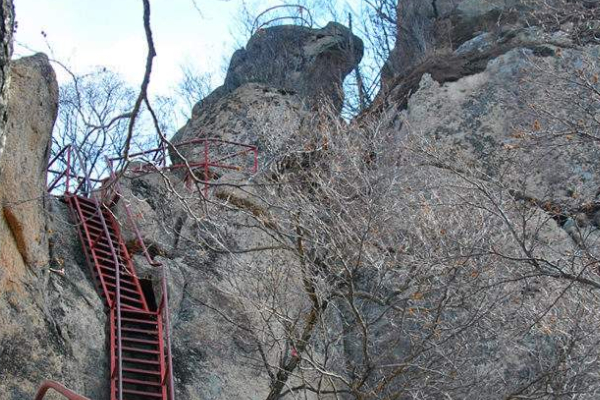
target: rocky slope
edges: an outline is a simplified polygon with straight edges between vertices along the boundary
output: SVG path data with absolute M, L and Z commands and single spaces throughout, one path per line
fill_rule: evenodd
M 398 12 L 415 35 L 400 35 L 384 76 L 387 87 L 374 106 L 353 125 L 319 119 L 317 114 L 300 112 L 299 102 L 279 98 L 291 95 L 258 85 L 244 85 L 210 103 L 201 104 L 175 140 L 194 132 L 258 143 L 267 160 L 277 159 L 277 167 L 264 163 L 262 172 L 250 180 L 224 172 L 213 194 L 225 204 L 206 206 L 185 189 L 155 191 L 159 184 L 133 178 L 130 190 L 154 205 L 148 237 L 160 237 L 151 231 L 161 225 L 172 242 L 156 243 L 185 281 L 182 298 L 197 299 L 205 306 L 207 320 L 191 317 L 176 327 L 231 352 L 227 353 L 204 352 L 211 369 L 237 377 L 228 385 L 220 381 L 213 396 L 240 396 L 236 385 L 248 378 L 243 371 L 257 373 L 251 383 L 256 398 L 272 396 L 278 383 L 260 361 L 291 371 L 286 384 L 316 385 L 319 375 L 314 366 L 365 386 L 347 397 L 384 398 L 395 393 L 405 399 L 418 392 L 422 398 L 438 398 L 449 392 L 460 398 L 505 398 L 517 393 L 544 393 L 546 383 L 556 394 L 568 389 L 560 385 L 593 386 L 580 363 L 570 363 L 564 375 L 555 371 L 574 329 L 574 313 L 578 303 L 597 304 L 584 291 L 598 287 L 597 276 L 580 257 L 596 259 L 599 236 L 597 228 L 598 154 L 595 124 L 588 118 L 596 112 L 595 87 L 597 44 L 580 42 L 581 20 L 562 26 L 537 25 L 525 26 L 535 16 L 529 2 L 401 2 Z M 365 256 L 375 265 L 418 265 L 409 274 L 401 269 L 364 266 L 352 281 L 355 290 L 370 294 L 371 303 L 345 291 L 348 277 L 339 282 L 341 300 L 330 298 L 334 311 L 315 304 L 299 289 L 307 259 L 319 281 L 324 271 L 354 259 L 333 254 L 343 251 L 352 254 L 361 242 L 341 246 L 339 236 L 361 228 L 374 201 L 385 217 Z M 311 344 L 302 378 L 296 375 L 289 348 L 297 339 L 277 313 L 310 319 L 311 312 L 318 312 L 326 325 Z M 298 250 L 277 251 L 286 241 L 269 235 L 286 235 L 296 217 L 316 244 L 309 256 L 299 256 Z M 576 317 L 587 325 L 572 359 L 589 360 L 593 340 L 583 339 L 598 326 L 595 313 Z M 233 336 L 223 335 L 217 340 L 201 334 L 210 319 L 234 328 Z M 384 365 L 394 365 L 416 358 L 415 366 L 389 380 Z M 266 300 L 259 291 L 275 291 L 277 311 L 265 312 Z M 418 313 L 419 308 L 439 310 L 438 322 Z M 274 288 L 261 273 L 289 279 Z M 263 330 L 278 332 L 288 340 L 260 337 Z M 383 243 L 409 250 L 387 253 L 378 248 Z M 196 391 L 195 376 L 184 384 L 190 396 Z M 459 272 L 449 260 L 459 257 L 467 268 Z M 192 270 L 204 271 L 201 285 L 196 283 Z M 283 182 L 296 190 L 268 189 Z M 374 321 L 361 333 L 361 318 Z M 377 360 L 368 365 L 365 357 L 372 351 Z M 574 282 L 582 283 L 581 290 L 568 291 Z M 522 333 L 530 323 L 540 328 Z M 336 213 L 352 215 L 350 222 Z M 328 280 L 341 279 L 331 271 Z M 469 258 L 464 252 L 483 253 Z M 442 327 L 428 335 L 432 325 Z M 330 286 L 318 295 L 327 297 Z M 202 154 L 189 152 L 191 160 Z M 180 210 L 167 216 L 164 211 Z
M 258 33 L 233 57 L 224 86 L 196 106 L 191 119 L 172 140 L 176 143 L 199 137 L 217 137 L 258 145 L 262 155 L 258 174 L 216 170 L 207 202 L 196 187 L 186 186 L 178 173 L 124 175 L 123 199 L 114 211 L 125 222 L 124 203 L 129 203 L 152 256 L 167 266 L 172 301 L 174 361 L 178 399 L 259 399 L 294 398 L 429 399 L 596 398 L 600 390 L 597 335 L 600 244 L 599 80 L 596 1 L 552 2 L 552 10 L 533 0 L 408 0 L 398 4 L 399 37 L 384 72 L 384 90 L 369 111 L 349 124 L 337 117 L 341 99 L 337 88 L 362 55 L 362 43 L 337 23 L 320 30 L 278 26 Z M 3 211 L 0 228 L 3 261 L 0 276 L 0 391 L 13 399 L 28 397 L 41 378 L 57 379 L 95 399 L 104 399 L 106 363 L 101 305 L 87 277 L 73 229 L 61 203 L 42 200 L 43 184 L 38 175 L 47 159 L 47 144 L 56 107 L 55 84 L 45 57 L 39 56 L 13 63 L 7 148 L 32 148 L 26 155 L 11 151 L 0 160 L 8 172 L 0 176 Z M 141 275 L 156 280 L 156 271 L 145 263 L 132 231 L 123 227 Z M 203 148 L 187 147 L 172 159 L 202 160 Z M 17 189 L 14 164 L 28 164 L 31 176 Z M 23 110 L 38 106 L 38 120 L 24 121 Z

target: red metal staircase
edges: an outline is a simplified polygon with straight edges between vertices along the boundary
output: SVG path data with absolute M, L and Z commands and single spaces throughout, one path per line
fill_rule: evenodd
M 164 346 L 163 323 L 160 311 L 155 307 L 149 307 L 129 254 L 120 233 L 119 227 L 111 212 L 96 200 L 76 195 L 67 195 L 66 202 L 77 217 L 80 237 L 89 265 L 93 267 L 91 271 L 96 285 L 110 312 L 111 390 L 111 400 L 122 399 L 168 399 L 168 377 L 170 373 Z
M 95 285 L 108 310 L 109 318 L 110 383 L 110 400 L 134 400 L 151 399 L 174 400 L 172 365 L 170 349 L 167 287 L 163 266 L 151 260 L 145 248 L 143 250 L 151 265 L 161 268 L 162 276 L 162 299 L 156 306 L 152 291 L 144 291 L 136 273 L 134 265 L 121 234 L 119 225 L 107 204 L 113 204 L 113 200 L 102 202 L 104 196 L 93 190 L 94 184 L 89 175 L 79 176 L 71 170 L 71 162 L 81 158 L 73 146 L 66 150 L 67 165 L 65 171 L 55 183 L 62 178 L 66 178 L 64 199 L 77 221 L 78 232 Z M 119 182 L 113 182 L 112 197 Z M 75 190 L 70 188 L 75 181 Z
M 109 318 L 110 400 L 134 400 L 151 399 L 174 400 L 174 390 L 170 338 L 168 296 L 166 273 L 163 265 L 151 259 L 126 202 L 127 222 L 136 234 L 138 243 L 149 264 L 159 269 L 161 278 L 161 296 L 157 306 L 154 297 L 154 291 L 141 286 L 133 262 L 122 237 L 119 224 L 110 208 L 121 198 L 119 180 L 112 169 L 112 161 L 124 161 L 119 158 L 107 159 L 106 163 L 111 175 L 95 174 L 87 168 L 84 159 L 75 146 L 70 145 L 57 152 L 48 165 L 48 192 L 61 195 L 77 221 L 78 233 L 94 283 L 108 310 Z M 204 138 L 192 140 L 175 145 L 164 143 L 158 148 L 130 155 L 128 160 L 141 159 L 137 166 L 126 171 L 131 174 L 142 174 L 161 170 L 165 171 L 184 170 L 186 186 L 192 188 L 201 183 L 203 196 L 207 196 L 213 168 L 241 171 L 249 167 L 252 172 L 256 172 L 258 167 L 258 148 L 254 146 L 219 139 Z M 204 160 L 190 162 L 186 161 L 172 165 L 167 164 L 167 148 L 178 149 L 187 147 L 203 149 Z M 48 389 L 54 389 L 71 400 L 86 399 L 51 381 L 46 381 L 40 388 L 37 399 L 41 399 Z M 231 160 L 252 156 L 240 165 L 230 164 Z M 209 158 L 212 153 L 218 154 L 215 159 Z M 211 151 L 211 145 L 218 151 Z

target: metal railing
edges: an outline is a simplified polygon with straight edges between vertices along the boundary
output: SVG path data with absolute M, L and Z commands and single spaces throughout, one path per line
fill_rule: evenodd
M 129 155 L 126 164 L 122 157 L 106 158 L 108 176 L 88 170 L 81 153 L 75 145 L 69 145 L 60 150 L 49 162 L 48 169 L 47 189 L 49 193 L 64 189 L 64 195 L 71 196 L 79 195 L 90 198 L 97 208 L 103 231 L 107 239 L 111 236 L 101 208 L 115 203 L 123 197 L 119 173 L 112 167 L 117 162 L 128 165 L 127 173 L 142 174 L 160 171 L 185 170 L 186 187 L 189 183 L 204 183 L 204 198 L 208 195 L 212 168 L 232 170 L 244 170 L 243 166 L 233 164 L 230 162 L 251 154 L 252 160 L 245 161 L 253 173 L 258 170 L 258 150 L 256 146 L 218 139 L 206 138 L 198 138 L 174 145 L 162 143 L 160 147 Z M 164 328 L 165 355 L 167 368 L 161 372 L 161 385 L 168 385 L 168 400 L 174 400 L 174 385 L 172 363 L 169 301 L 166 268 L 163 264 L 152 259 L 133 216 L 128 202 L 123 200 L 127 221 L 134 233 L 144 256 L 150 265 L 159 268 L 162 294 L 157 310 L 159 329 Z M 120 263 L 118 254 L 111 240 L 107 240 L 115 267 L 115 295 L 113 299 L 107 298 L 110 310 L 111 333 L 116 332 L 116 344 L 117 364 L 111 356 L 111 380 L 118 378 L 118 387 L 119 399 L 122 399 L 121 301 Z M 180 162 L 169 165 L 167 152 L 170 148 L 181 159 L 180 150 L 190 146 L 200 147 L 202 159 L 189 161 L 183 158 Z M 65 391 L 64 387 L 52 382 L 44 382 L 44 393 L 51 388 Z M 67 397 L 71 400 L 90 400 L 83 397 Z M 232 151 L 221 151 L 228 146 L 238 150 Z M 114 355 L 113 341 L 111 336 L 111 351 Z M 60 163 L 65 167 L 61 170 L 57 168 Z M 210 158 L 216 153 L 221 155 Z M 136 164 L 131 161 L 142 161 Z
M 278 5 L 267 8 L 264 11 L 257 15 L 253 23 L 251 33 L 253 35 L 257 32 L 275 23 L 283 21 L 288 21 L 298 25 L 312 28 L 314 24 L 314 21 L 310 10 L 299 4 L 289 4 L 285 5 Z M 269 19 L 261 23 L 261 18 L 275 11 L 279 11 L 283 10 L 289 13 L 282 15 L 274 15 Z M 291 12 L 295 10 L 295 13 Z
M 199 138 L 173 144 L 163 142 L 159 147 L 128 155 L 127 173 L 142 174 L 160 171 L 185 170 L 184 180 L 188 188 L 194 183 L 199 183 L 204 186 L 203 195 L 207 197 L 212 175 L 212 170 L 217 169 L 238 171 L 248 169 L 254 174 L 258 168 L 258 150 L 257 146 L 231 141 L 213 138 Z M 121 165 L 125 165 L 125 160 L 121 157 L 107 158 L 112 163 L 100 172 L 87 168 L 81 153 L 75 145 L 67 145 L 58 152 L 50 161 L 48 167 L 47 191 L 51 193 L 58 190 L 65 193 L 78 195 L 91 196 L 95 193 L 107 190 L 114 182 L 113 165 L 117 162 Z M 201 153 L 192 155 L 193 160 L 182 159 L 175 163 L 169 164 L 168 150 L 172 149 L 175 154 L 180 155 L 182 151 L 189 147 L 199 149 Z M 240 160 L 249 155 L 253 158 L 250 160 Z M 101 199 L 106 200 L 106 193 L 102 193 Z M 56 168 L 59 163 L 63 164 L 63 169 Z
M 58 393 L 64 397 L 69 400 L 91 400 L 88 398 L 80 395 L 68 389 L 64 386 L 56 382 L 47 380 L 40 385 L 35 397 L 34 400 L 43 400 L 47 392 L 51 389 Z
M 150 173 L 160 171 L 172 171 L 181 170 L 186 171 L 183 180 L 188 188 L 197 183 L 204 185 L 203 196 L 207 197 L 212 175 L 211 170 L 216 169 L 241 171 L 245 169 L 243 163 L 254 174 L 258 169 L 258 150 L 257 146 L 231 141 L 213 138 L 197 138 L 175 144 L 162 143 L 159 147 L 132 154 L 128 158 L 129 162 L 141 161 L 138 165 L 134 164 L 126 169 L 128 173 L 139 174 Z M 186 148 L 198 149 L 201 152 L 188 157 L 182 155 Z M 168 150 L 172 150 L 178 160 L 174 163 L 168 165 Z M 108 161 L 124 163 L 123 157 L 113 157 Z M 253 158 L 250 160 L 242 160 L 249 155 Z
M 149 253 L 139 229 L 133 217 L 128 201 L 123 201 L 128 223 L 135 234 L 137 243 L 140 247 L 144 256 L 149 264 L 149 265 L 160 268 L 161 291 L 162 291 L 161 299 L 157 308 L 158 318 L 164 326 L 165 341 L 166 347 L 166 357 L 167 371 L 161 371 L 161 385 L 168 384 L 168 400 L 174 400 L 174 384 L 172 368 L 171 340 L 170 335 L 170 313 L 168 305 L 168 288 L 165 268 L 163 264 L 152 259 Z M 122 198 L 122 190 L 120 182 L 113 168 L 113 160 L 107 159 L 111 176 L 113 195 L 116 199 Z

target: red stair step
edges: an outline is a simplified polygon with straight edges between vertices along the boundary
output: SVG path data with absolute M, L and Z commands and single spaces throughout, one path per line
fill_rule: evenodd
M 160 362 L 158 361 L 149 360 L 145 359 L 140 359 L 129 357 L 122 357 L 123 362 L 126 362 L 138 364 L 145 364 L 149 365 L 160 366 Z
M 120 273 L 120 279 L 121 283 L 127 283 L 125 284 L 135 285 L 134 282 L 134 276 Z M 115 276 L 102 273 L 102 277 L 105 279 L 109 279 L 116 282 L 116 278 Z
M 114 266 L 109 266 L 101 264 L 97 264 L 97 267 L 104 271 L 108 271 L 110 273 L 110 277 L 115 275 L 115 270 Z M 133 276 L 129 271 L 128 271 L 121 269 L 120 272 L 120 276 L 134 277 Z
M 158 382 L 148 381 L 135 379 L 129 378 L 123 378 L 123 382 L 126 383 L 142 385 L 156 386 L 159 387 L 162 385 Z
M 121 286 L 121 291 L 125 291 L 125 292 L 134 294 L 139 295 L 139 292 L 137 291 L 136 290 Z M 105 285 L 115 289 L 116 292 L 116 285 L 111 283 L 108 283 L 108 281 Z
M 131 297 L 121 294 L 121 298 L 122 302 L 124 300 L 136 303 L 143 304 L 143 300 L 142 302 L 141 298 L 135 298 Z M 110 295 L 112 301 L 113 296 L 114 298 L 114 294 L 112 293 Z M 100 294 L 103 296 L 104 298 L 104 294 Z
M 120 329 L 124 332 L 128 332 L 141 333 L 143 334 L 156 336 L 158 334 L 158 330 L 148 330 L 135 328 L 123 327 Z
M 150 311 L 138 309 L 134 310 L 123 310 L 123 311 L 131 313 L 145 314 L 149 314 L 155 316 L 156 316 L 159 314 L 155 311 Z
M 156 375 L 160 376 L 161 375 L 160 371 L 148 370 L 144 370 L 144 369 L 125 367 L 125 366 L 122 368 L 123 372 L 129 372 L 139 374 L 152 375 Z
M 121 317 L 122 322 L 123 321 L 140 323 L 144 324 L 157 325 L 158 322 L 154 320 L 155 321 L 149 320 L 143 320 L 125 317 Z
M 136 352 L 149 354 L 156 355 L 160 355 L 160 352 L 155 350 L 151 350 L 143 349 L 132 347 L 127 346 L 123 346 L 121 347 L 123 351 Z
M 145 392 L 137 390 L 123 389 L 123 394 L 131 394 L 147 396 L 158 398 L 162 398 L 162 394 L 161 393 L 149 392 Z
M 126 341 L 131 342 L 144 344 L 157 346 L 159 345 L 159 341 L 158 340 L 154 340 L 142 339 L 134 338 L 123 336 L 121 338 L 122 341 Z

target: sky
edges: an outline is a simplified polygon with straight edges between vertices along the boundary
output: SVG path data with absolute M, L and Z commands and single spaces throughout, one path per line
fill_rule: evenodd
M 104 66 L 119 73 L 129 82 L 137 86 L 141 83 L 147 50 L 142 21 L 142 1 L 135 0 L 15 0 L 17 27 L 15 46 L 15 57 L 31 54 L 31 50 L 44 52 L 63 63 L 76 73 L 87 73 L 96 66 Z M 202 72 L 211 72 L 217 81 L 222 80 L 222 68 L 235 49 L 235 40 L 232 34 L 241 1 L 231 0 L 197 0 L 198 10 L 192 0 L 153 0 L 151 20 L 157 52 L 152 76 L 151 91 L 155 94 L 166 94 L 174 87 L 181 76 L 181 65 L 186 64 L 192 66 Z M 56 66 L 59 81 L 67 80 L 67 74 Z
M 15 0 L 17 28 L 15 40 L 15 58 L 40 51 L 59 61 L 78 74 L 89 72 L 98 66 L 106 67 L 120 74 L 131 84 L 138 87 L 142 80 L 147 50 L 142 18 L 142 1 L 136 0 Z M 219 86 L 224 78 L 224 72 L 233 51 L 248 38 L 240 38 L 239 16 L 243 0 L 152 0 L 151 22 L 157 53 L 154 63 L 150 89 L 151 94 L 170 95 L 182 76 L 182 64 L 200 73 L 211 73 L 214 87 Z M 281 4 L 281 0 L 244 0 L 250 9 L 263 10 L 273 5 Z M 69 75 L 55 64 L 59 82 L 65 82 Z M 359 0 L 348 0 L 343 3 L 358 4 Z

